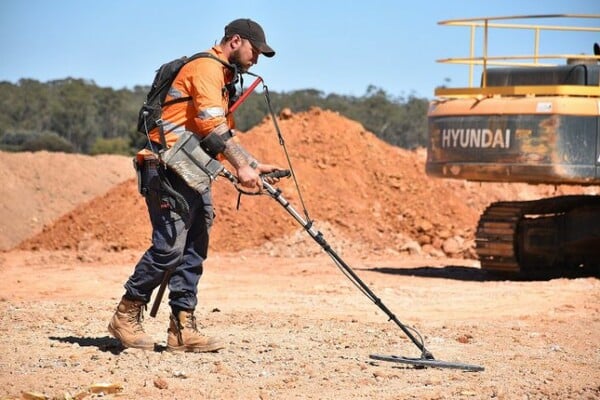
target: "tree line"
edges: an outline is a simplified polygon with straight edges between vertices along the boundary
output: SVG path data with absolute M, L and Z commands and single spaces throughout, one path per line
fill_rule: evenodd
M 150 86 L 136 86 L 132 89 L 116 89 L 99 87 L 92 81 L 81 79 L 68 78 L 44 83 L 31 79 L 21 79 L 16 83 L 0 82 L 0 151 L 34 151 L 41 150 L 95 154 L 132 154 L 142 145 L 145 139 L 136 129 L 138 111 L 144 100 Z M 407 97 L 394 97 L 381 88 L 369 86 L 363 96 L 359 97 L 324 93 L 314 89 L 278 93 L 269 91 L 271 105 L 276 115 L 282 108 L 288 108 L 295 112 L 302 112 L 314 107 L 335 111 L 348 118 L 360 122 L 365 128 L 390 144 L 405 148 L 413 148 L 426 145 L 428 100 L 411 95 Z M 239 130 L 247 131 L 264 119 L 268 112 L 264 96 L 258 90 L 249 96 L 236 112 L 236 125 Z

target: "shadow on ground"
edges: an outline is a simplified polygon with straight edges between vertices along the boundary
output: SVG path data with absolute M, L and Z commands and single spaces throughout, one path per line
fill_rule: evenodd
M 476 267 L 457 266 L 429 267 L 424 267 L 407 268 L 403 267 L 377 267 L 365 269 L 366 270 L 387 274 L 431 278 L 437 278 L 467 281 L 483 282 L 486 281 L 503 281 L 507 280 L 516 281 L 546 281 L 559 278 L 566 278 L 570 279 L 590 277 L 599 277 L 598 272 L 589 270 L 559 271 L 555 271 L 520 274 L 494 272 L 486 271 Z
M 82 337 L 70 336 L 62 337 L 50 336 L 49 339 L 63 343 L 77 344 L 81 347 L 96 347 L 99 351 L 108 352 L 117 355 L 123 352 L 126 348 L 116 339 L 108 336 L 98 337 Z M 154 351 L 157 352 L 161 352 L 166 351 L 166 346 L 155 344 Z
M 116 355 L 121 353 L 125 349 L 117 339 L 108 336 L 98 337 L 82 337 L 70 336 L 62 337 L 50 336 L 49 339 L 63 343 L 77 344 L 81 347 L 95 347 L 99 350 L 105 352 L 109 352 Z

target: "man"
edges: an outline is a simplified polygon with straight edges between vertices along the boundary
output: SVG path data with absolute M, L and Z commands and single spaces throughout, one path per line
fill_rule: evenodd
M 145 349 L 153 349 L 155 342 L 144 330 L 142 324 L 143 311 L 150 299 L 153 290 L 159 286 L 167 271 L 172 271 L 168 281 L 171 314 L 168 331 L 167 350 L 174 351 L 209 352 L 223 348 L 223 344 L 216 339 L 202 335 L 197 328 L 194 312 L 197 302 L 197 287 L 207 255 L 209 232 L 214 216 L 210 188 L 199 194 L 169 168 L 165 171 L 164 176 L 176 194 L 184 198 L 189 208 L 186 219 L 178 212 L 176 195 L 164 189 L 156 168 L 143 168 L 142 173 L 146 201 L 152 225 L 152 245 L 143 255 L 125 285 L 125 292 L 108 326 L 108 331 L 126 347 Z M 262 187 L 261 174 L 277 170 L 275 166 L 258 162 L 231 136 L 234 123 L 228 112 L 230 91 L 226 89 L 236 77 L 230 68 L 213 58 L 202 57 L 192 60 L 183 66 L 173 83 L 165 102 L 176 99 L 190 98 L 164 106 L 162 115 L 165 144 L 170 149 L 182 133 L 188 131 L 203 137 L 216 133 L 224 138 L 224 148 L 218 156 L 227 159 L 234 169 L 240 184 L 249 189 Z M 237 19 L 227 25 L 221 42 L 207 51 L 226 63 L 235 65 L 239 71 L 244 72 L 257 63 L 259 56 L 273 57 L 275 52 L 266 42 L 264 31 L 259 24 L 249 19 Z M 155 150 L 161 146 L 160 131 L 156 128 L 149 133 L 149 148 Z

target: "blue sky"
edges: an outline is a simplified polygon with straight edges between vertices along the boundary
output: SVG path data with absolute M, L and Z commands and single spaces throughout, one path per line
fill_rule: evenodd
M 449 79 L 452 85 L 465 86 L 468 82 L 468 67 L 437 64 L 436 59 L 469 55 L 469 34 L 466 28 L 438 26 L 437 21 L 458 18 L 531 14 L 600 14 L 600 0 L 432 0 L 424 1 L 376 0 L 357 2 L 346 0 L 316 0 L 286 1 L 266 0 L 226 1 L 84 0 L 0 0 L 0 81 L 16 82 L 23 77 L 44 81 L 69 77 L 90 79 L 100 86 L 118 89 L 150 84 L 156 67 L 174 58 L 207 49 L 220 39 L 227 22 L 240 17 L 249 17 L 260 23 L 266 31 L 267 41 L 278 53 L 273 59 L 261 58 L 252 71 L 262 76 L 271 91 L 283 92 L 310 88 L 329 93 L 362 96 L 369 85 L 375 85 L 395 97 L 414 95 L 432 98 L 434 88 Z M 546 53 L 590 53 L 594 41 L 600 42 L 600 34 L 550 34 L 541 38 L 541 52 Z M 506 54 L 532 53 L 532 33 L 504 34 L 490 38 L 493 51 Z M 590 26 L 600 26 L 600 19 L 586 21 Z

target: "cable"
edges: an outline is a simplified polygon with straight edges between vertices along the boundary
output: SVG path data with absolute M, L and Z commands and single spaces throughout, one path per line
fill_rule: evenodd
M 270 96 L 268 88 L 263 79 L 259 76 L 250 72 L 245 72 L 248 74 L 259 78 L 263 86 L 265 99 L 269 113 L 273 122 L 278 137 L 279 143 L 283 149 L 289 169 L 297 191 L 299 199 L 301 205 L 306 219 L 309 224 L 312 224 L 312 221 L 310 217 L 301 192 L 295 172 L 293 168 L 289 154 L 286 147 L 285 142 L 277 121 L 273 108 L 272 108 Z

